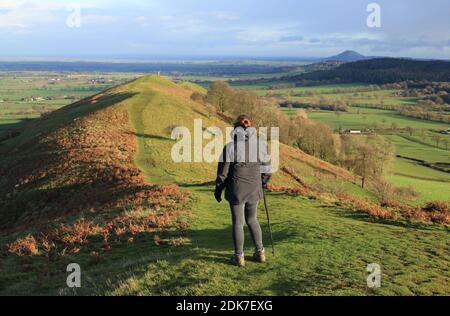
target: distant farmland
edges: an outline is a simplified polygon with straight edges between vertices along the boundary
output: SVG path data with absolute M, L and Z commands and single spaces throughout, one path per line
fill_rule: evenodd
M 351 129 L 370 132 L 377 131 L 389 139 L 396 147 L 397 158 L 393 172 L 389 178 L 395 185 L 403 187 L 412 186 L 421 194 L 420 201 L 439 200 L 450 200 L 450 176 L 448 172 L 450 168 L 450 135 L 439 134 L 439 131 L 449 129 L 450 126 L 444 123 L 406 117 L 399 114 L 394 110 L 371 108 L 379 105 L 397 108 L 404 106 L 413 105 L 417 106 L 417 98 L 403 97 L 399 96 L 401 90 L 384 90 L 372 91 L 369 85 L 357 84 L 340 84 L 309 87 L 301 87 L 274 89 L 258 86 L 254 90 L 261 95 L 274 95 L 279 98 L 307 103 L 316 100 L 327 102 L 344 101 L 348 106 L 348 112 L 341 112 L 305 109 L 310 119 L 326 124 L 337 132 L 345 132 Z M 297 115 L 298 108 L 281 108 L 286 113 L 292 117 Z M 437 166 L 437 170 L 426 166 L 428 166 Z

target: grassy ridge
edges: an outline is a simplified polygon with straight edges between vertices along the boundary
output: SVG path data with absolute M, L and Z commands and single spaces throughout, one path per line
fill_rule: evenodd
M 58 294 L 62 295 L 85 294 L 142 295 L 258 295 L 421 295 L 448 294 L 447 229 L 443 226 L 406 224 L 401 222 L 374 221 L 359 213 L 337 207 L 335 203 L 271 192 L 269 199 L 272 214 L 277 252 L 276 259 L 269 254 L 269 263 L 265 265 L 251 263 L 244 269 L 237 269 L 227 264 L 232 248 L 229 208 L 226 203 L 217 204 L 212 195 L 212 186 L 200 184 L 214 179 L 216 164 L 174 164 L 170 158 L 170 149 L 174 142 L 168 138 L 168 127 L 178 124 L 191 127 L 193 118 L 204 118 L 207 124 L 222 126 L 227 124 L 214 116 L 208 117 L 203 106 L 190 100 L 190 91 L 157 76 L 149 76 L 114 89 L 115 94 L 127 94 L 127 98 L 112 100 L 108 105 L 128 110 L 138 144 L 135 161 L 145 173 L 148 180 L 156 184 L 177 183 L 190 192 L 192 217 L 190 221 L 191 227 L 185 235 L 191 242 L 177 245 L 154 245 L 158 241 L 146 235 L 139 235 L 132 241 L 125 240 L 116 247 L 105 251 L 100 237 L 92 238 L 82 251 L 77 254 L 68 253 L 64 256 L 40 256 L 24 257 L 2 256 L 0 263 L 4 272 L 0 278 L 0 294 Z M 367 194 L 352 183 L 347 172 L 295 150 L 283 147 L 283 163 L 310 182 L 326 179 L 322 176 L 329 175 L 333 185 L 342 180 L 346 186 L 362 195 Z M 82 289 L 70 291 L 65 284 L 67 274 L 63 272 L 70 261 L 80 263 L 82 267 Z M 383 277 L 381 290 L 369 290 L 366 285 L 366 265 L 373 262 L 381 264 Z M 280 185 L 295 185 L 294 181 L 281 172 L 276 175 L 274 182 Z M 110 131 L 112 119 L 95 128 Z M 250 256 L 252 248 L 247 235 L 246 253 Z M 22 136 L 21 143 L 36 134 L 30 132 Z M 88 216 L 101 217 L 106 215 L 93 213 Z M 264 214 L 260 211 L 260 221 L 264 223 Z M 0 236 L 1 243 L 9 236 Z M 263 224 L 266 239 L 267 226 Z M 60 124 L 64 118 L 61 111 Z
M 316 201 L 273 193 L 269 197 L 273 214 L 276 245 L 278 252 L 277 258 L 270 257 L 270 263 L 265 266 L 250 263 L 247 268 L 240 270 L 230 266 L 227 261 L 231 251 L 230 222 L 228 206 L 224 203 L 218 204 L 213 200 L 211 187 L 189 186 L 194 198 L 191 236 L 193 245 L 188 249 L 181 249 L 171 252 L 177 259 L 168 259 L 149 264 L 146 271 L 141 270 L 122 283 L 120 287 L 110 293 L 116 294 L 235 295 L 327 295 L 359 295 L 376 294 L 409 295 L 441 294 L 446 292 L 446 278 L 440 273 L 445 267 L 445 242 L 440 238 L 445 238 L 446 230 L 438 227 L 424 229 L 386 223 L 373 223 L 363 216 Z M 156 169 L 168 169 L 171 164 L 167 159 L 157 156 L 153 166 L 145 162 L 149 154 L 162 149 L 164 143 L 166 153 L 170 143 L 157 139 L 150 144 L 141 139 L 137 161 L 152 181 L 160 181 L 162 177 Z M 164 126 L 164 118 L 150 119 L 154 107 L 160 107 L 161 95 L 142 112 L 139 107 L 132 107 L 130 112 L 137 111 L 134 116 L 142 118 L 136 126 L 138 135 Z M 365 283 L 365 270 L 367 263 L 379 262 L 385 272 L 384 287 L 376 291 L 368 290 Z M 301 163 L 302 176 L 313 181 L 315 167 Z M 185 177 L 186 170 L 183 165 L 179 165 L 172 175 L 175 179 Z M 184 116 L 193 110 L 187 108 L 185 99 L 184 106 L 176 110 Z M 202 179 L 210 180 L 214 179 L 214 173 L 205 172 Z M 171 110 L 165 104 L 165 121 L 171 116 Z M 247 235 L 247 254 L 251 253 L 251 246 Z M 434 249 L 433 255 L 428 252 L 429 246 Z M 189 175 L 199 172 L 198 166 Z M 261 211 L 260 219 L 264 224 L 264 217 Z M 293 159 L 287 164 L 295 164 Z

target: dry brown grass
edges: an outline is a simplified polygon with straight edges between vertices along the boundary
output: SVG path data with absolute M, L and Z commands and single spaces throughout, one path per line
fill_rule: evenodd
M 430 221 L 437 223 L 444 224 L 449 224 L 450 222 L 450 202 L 444 202 L 436 201 L 434 202 L 430 202 L 425 205 L 422 209 L 422 211 L 426 214 Z
M 157 186 L 145 182 L 143 172 L 134 165 L 134 158 L 137 148 L 137 141 L 129 119 L 127 107 L 108 107 L 76 119 L 71 123 L 39 136 L 34 141 L 32 159 L 25 154 L 29 148 L 25 145 L 15 149 L 12 154 L 17 157 L 7 165 L 0 167 L 0 175 L 9 182 L 4 186 L 12 189 L 6 193 L 5 203 L 0 203 L 1 224 L 8 226 L 8 233 L 19 233 L 32 227 L 40 233 L 15 240 L 7 245 L 8 252 L 21 256 L 45 254 L 56 250 L 59 254 L 78 253 L 93 240 L 103 240 L 103 250 L 111 249 L 117 243 L 133 241 L 139 234 L 148 234 L 151 239 L 155 233 L 161 234 L 168 229 L 185 229 L 189 227 L 187 220 L 189 215 L 188 194 L 175 185 Z M 87 102 L 69 106 L 67 110 L 83 106 L 91 106 L 92 100 L 101 104 L 103 96 L 97 96 Z M 24 211 L 19 216 L 7 218 L 4 214 L 11 209 Z M 48 189 L 42 190 L 41 186 L 44 181 L 51 184 Z M 30 197 L 27 193 L 31 190 L 39 192 Z M 75 223 L 67 223 L 68 219 L 75 219 Z
M 293 171 L 287 168 L 283 168 L 282 172 L 289 177 L 296 181 L 299 185 L 298 187 L 269 185 L 269 190 L 273 192 L 284 192 L 290 195 L 300 195 L 329 201 L 331 196 L 331 200 L 334 200 L 340 206 L 366 214 L 373 218 L 382 219 L 399 220 L 403 220 L 427 223 L 450 224 L 450 202 L 431 202 L 422 207 L 416 207 L 397 201 L 389 200 L 389 202 L 385 201 L 380 204 L 365 198 L 358 197 L 342 192 L 324 192 L 315 187 L 311 187 Z
M 102 241 L 102 247 L 95 252 L 102 250 L 110 250 L 115 246 L 124 242 L 133 242 L 137 236 L 145 234 L 148 238 L 153 238 L 158 245 L 163 243 L 157 234 L 161 234 L 170 229 L 181 231 L 190 227 L 187 219 L 190 213 L 179 207 L 185 207 L 187 202 L 187 195 L 175 186 L 167 187 L 154 187 L 153 196 L 157 198 L 149 200 L 151 208 L 139 206 L 124 211 L 110 219 L 98 223 L 93 220 L 81 219 L 72 224 L 59 223 L 55 229 L 50 226 L 41 233 L 35 236 L 29 235 L 24 238 L 20 238 L 7 245 L 8 252 L 19 256 L 44 255 L 54 251 L 63 256 L 69 253 L 75 254 L 79 252 L 93 240 Z M 173 239 L 168 239 L 166 242 L 172 245 L 181 245 L 180 236 Z M 148 190 L 147 197 L 152 197 Z
M 359 182 L 358 177 L 348 171 L 344 169 L 309 155 L 305 153 L 299 149 L 295 148 L 285 145 L 281 144 L 280 149 L 280 156 L 285 160 L 289 160 L 293 161 L 298 160 L 316 169 L 336 176 L 351 182 Z
M 18 256 L 26 256 L 37 255 L 39 252 L 37 243 L 36 239 L 33 236 L 29 235 L 25 237 L 20 239 L 19 239 L 8 245 L 8 251 L 17 255 Z

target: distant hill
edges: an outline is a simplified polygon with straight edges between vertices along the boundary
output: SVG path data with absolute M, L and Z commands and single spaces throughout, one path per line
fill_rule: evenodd
M 365 56 L 355 51 L 349 50 L 348 50 L 338 55 L 326 58 L 321 61 L 329 61 L 348 62 L 352 62 L 370 59 L 370 57 Z
M 302 82 L 313 81 L 335 83 L 351 83 L 355 82 L 373 84 L 382 84 L 400 82 L 409 80 L 420 81 L 450 81 L 450 62 L 444 61 L 423 61 L 406 59 L 388 58 L 378 58 L 342 64 L 337 68 L 325 71 L 320 71 L 284 78 L 289 81 Z

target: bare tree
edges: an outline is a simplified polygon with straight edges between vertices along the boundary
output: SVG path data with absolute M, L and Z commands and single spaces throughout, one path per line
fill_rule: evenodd
M 262 98 L 259 98 L 253 91 L 237 90 L 230 101 L 230 107 L 233 114 L 238 115 L 244 113 L 250 117 L 254 121 L 258 120 L 257 116 L 259 111 L 262 110 L 263 105 L 262 102 Z
M 444 144 L 446 150 L 450 149 L 449 148 L 450 140 L 448 138 L 444 138 L 443 140 L 443 144 Z
M 406 129 L 410 136 L 413 136 L 413 134 L 415 130 L 413 127 L 409 126 L 407 126 Z
M 437 147 L 439 147 L 439 145 L 442 139 L 441 136 L 437 135 L 433 135 L 432 138 L 434 142 L 435 142 Z
M 206 96 L 206 101 L 208 102 L 217 108 L 217 110 L 223 113 L 229 110 L 234 93 L 233 89 L 231 87 L 228 83 L 221 81 L 215 81 L 211 86 Z
M 361 186 L 365 188 L 368 180 L 373 180 L 380 179 L 391 170 L 395 156 L 395 148 L 390 142 L 379 136 L 369 136 L 366 141 L 360 140 L 362 138 L 345 135 L 342 138 L 342 146 L 341 163 L 350 170 L 361 177 Z

